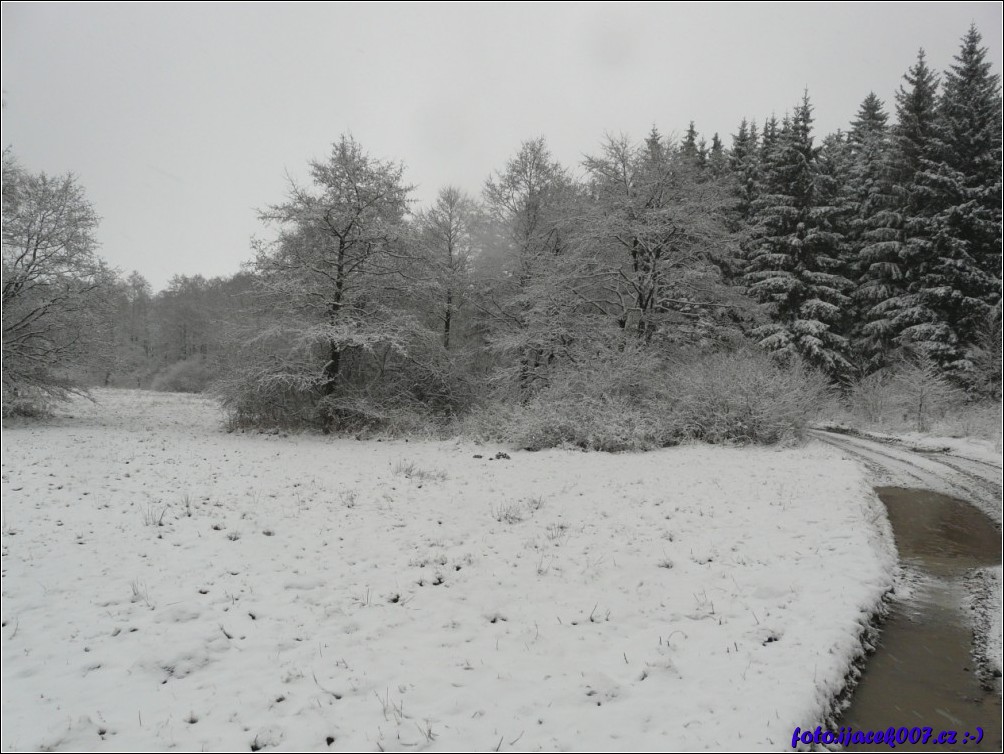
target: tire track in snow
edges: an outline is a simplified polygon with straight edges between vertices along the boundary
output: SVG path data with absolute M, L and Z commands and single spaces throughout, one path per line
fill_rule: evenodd
M 862 460 L 884 480 L 900 486 L 917 486 L 965 499 L 984 511 L 1000 526 L 1002 519 L 1002 497 L 1001 468 L 993 464 L 942 451 L 928 450 L 920 451 L 885 442 L 878 442 L 851 435 L 813 428 L 810 433 L 817 439 L 840 449 Z

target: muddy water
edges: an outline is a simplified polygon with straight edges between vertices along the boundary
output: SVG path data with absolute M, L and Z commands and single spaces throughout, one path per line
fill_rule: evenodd
M 959 500 L 928 491 L 886 487 L 875 490 L 886 505 L 909 588 L 906 596 L 895 601 L 881 631 L 876 652 L 870 658 L 840 725 L 863 731 L 903 727 L 931 727 L 936 733 L 950 729 L 958 732 L 956 746 L 896 744 L 895 750 L 953 750 L 1002 751 L 1001 697 L 982 688 L 971 659 L 972 631 L 962 602 L 965 591 L 961 580 L 967 570 L 1001 563 L 1001 535 L 994 523 L 976 508 Z M 849 749 L 893 751 L 888 745 L 851 745 Z M 975 737 L 977 726 L 983 729 L 983 739 L 978 745 L 971 739 L 964 743 L 967 734 Z

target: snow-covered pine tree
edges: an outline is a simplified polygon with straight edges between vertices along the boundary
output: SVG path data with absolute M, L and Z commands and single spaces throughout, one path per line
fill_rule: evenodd
M 728 169 L 728 157 L 726 156 L 724 146 L 717 132 L 713 134 L 713 136 L 708 152 L 707 165 L 710 174 L 713 179 L 717 179 L 723 177 L 726 173 Z
M 1001 82 L 999 74 L 991 74 L 991 65 L 987 58 L 987 49 L 980 46 L 981 38 L 974 25 L 966 35 L 956 62 L 946 74 L 940 106 L 942 157 L 961 179 L 958 198 L 964 200 L 958 207 L 954 221 L 977 268 L 991 280 L 973 280 L 978 283 L 992 283 L 989 303 L 999 302 L 1002 240 L 1002 115 Z
M 824 138 L 818 154 L 816 168 L 817 176 L 815 186 L 817 204 L 832 208 L 829 212 L 829 231 L 839 234 L 841 238 L 834 248 L 834 252 L 839 255 L 840 265 L 833 268 L 853 283 L 858 277 L 858 268 L 856 250 L 856 214 L 859 203 L 852 189 L 855 163 L 855 153 L 850 134 L 838 129 Z M 852 300 L 844 314 L 846 323 L 852 327 L 858 315 Z
M 904 74 L 904 82 L 895 94 L 897 122 L 889 132 L 890 144 L 885 159 L 873 163 L 859 178 L 872 180 L 862 218 L 860 251 L 861 275 L 855 297 L 862 309 L 862 321 L 856 339 L 867 370 L 876 368 L 887 360 L 891 352 L 902 344 L 901 335 L 906 329 L 932 319 L 919 304 L 922 290 L 917 284 L 918 272 L 924 268 L 931 253 L 931 219 L 936 207 L 936 196 L 924 179 L 935 164 L 935 142 L 938 78 L 927 64 L 924 51 L 920 49 L 916 63 Z M 863 104 L 858 119 L 862 136 L 872 141 L 875 154 L 881 154 L 880 119 L 873 103 Z M 861 158 L 871 152 L 862 145 Z
M 759 138 L 755 124 L 744 118 L 741 122 L 737 133 L 733 135 L 732 147 L 729 156 L 729 168 L 733 177 L 736 202 L 734 210 L 739 220 L 745 222 L 748 217 L 751 203 L 757 194 L 758 171 L 760 162 Z
M 694 121 L 690 121 L 685 135 L 678 148 L 681 154 L 697 162 L 700 162 L 700 156 L 699 135 L 696 129 Z
M 746 247 L 749 224 L 750 208 L 753 200 L 758 195 L 760 156 L 759 136 L 755 123 L 744 118 L 741 122 L 737 133 L 732 135 L 732 148 L 727 152 L 725 172 L 722 177 L 730 198 L 726 214 L 728 228 L 736 234 L 738 247 L 742 249 Z M 724 280 L 730 284 L 739 284 L 745 271 L 745 256 L 741 253 L 733 256 L 728 263 L 721 266 Z
M 832 240 L 829 250 L 832 260 L 825 268 L 829 273 L 847 278 L 842 290 L 847 294 L 847 301 L 840 306 L 840 319 L 834 322 L 841 334 L 848 338 L 846 356 L 857 372 L 860 368 L 852 339 L 860 313 L 853 296 L 859 269 L 855 242 L 855 220 L 858 203 L 852 189 L 855 160 L 850 134 L 838 129 L 824 138 L 816 160 L 815 203 L 825 215 L 825 228 Z M 844 372 L 840 372 L 839 377 L 851 376 Z
M 886 307 L 887 302 L 894 301 L 903 294 L 905 282 L 899 253 L 901 218 L 897 210 L 897 200 L 893 183 L 892 142 L 888 118 L 883 102 L 872 92 L 862 102 L 852 126 L 847 141 L 849 161 L 845 192 L 851 207 L 848 240 L 855 263 L 854 277 L 858 285 L 854 295 L 856 307 L 855 325 L 852 336 L 859 363 L 866 372 L 883 366 L 894 345 L 890 319 Z
M 850 302 L 848 294 L 853 284 L 842 273 L 842 235 L 837 227 L 839 208 L 826 203 L 828 192 L 820 188 L 819 149 L 813 146 L 811 105 L 807 93 L 791 117 L 786 117 L 778 131 L 775 120 L 765 125 L 766 146 L 762 168 L 762 192 L 751 206 L 752 233 L 747 249 L 749 269 L 745 277 L 751 295 L 766 305 L 773 322 L 754 331 L 762 347 L 782 355 L 800 355 L 835 378 L 846 376 L 853 368 L 847 356 L 849 343 L 842 333 L 846 326 L 844 313 Z
M 944 78 L 944 84 L 937 110 L 937 128 L 934 135 L 936 161 L 922 173 L 922 184 L 934 194 L 934 212 L 930 223 L 931 242 L 928 252 L 910 272 L 913 279 L 911 303 L 919 321 L 903 331 L 903 336 L 932 356 L 950 377 L 968 386 L 981 381 L 984 376 L 976 373 L 973 350 L 979 348 L 983 330 L 996 311 L 999 319 L 1001 248 L 1001 91 L 999 75 L 993 74 L 977 28 L 971 27 L 962 41 L 960 52 Z
M 770 117 L 765 120 L 762 130 L 762 135 L 760 141 L 760 160 L 762 164 L 769 160 L 773 151 L 777 145 L 780 129 L 780 124 L 776 116 L 772 114 Z

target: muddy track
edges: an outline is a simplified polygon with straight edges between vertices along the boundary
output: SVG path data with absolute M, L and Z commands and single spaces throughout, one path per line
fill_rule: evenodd
M 874 647 L 851 672 L 832 724 L 870 730 L 894 722 L 905 725 L 931 724 L 945 717 L 958 727 L 985 726 L 988 739 L 976 749 L 1001 751 L 999 660 L 991 661 L 988 637 L 993 628 L 992 614 L 1000 609 L 991 597 L 996 585 L 990 573 L 1000 565 L 1000 533 L 1002 518 L 1002 465 L 964 455 L 947 448 L 918 448 L 891 438 L 874 438 L 850 432 L 813 429 L 810 434 L 866 466 L 887 509 L 901 559 L 896 589 L 865 641 Z M 924 749 L 907 745 L 906 751 Z
M 883 483 L 893 486 L 920 487 L 968 500 L 986 513 L 1000 526 L 1002 519 L 1002 500 L 1001 467 L 988 462 L 938 450 L 917 450 L 893 440 L 877 440 L 848 433 L 813 428 L 809 433 L 816 439 L 831 445 L 864 462 Z

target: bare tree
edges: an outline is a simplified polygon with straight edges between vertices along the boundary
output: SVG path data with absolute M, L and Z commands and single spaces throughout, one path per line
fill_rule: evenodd
M 16 162 L 8 149 L 3 154 L 2 310 L 3 314 L 3 375 L 4 407 L 18 397 L 63 398 L 80 388 L 71 375 L 81 369 L 84 360 L 93 355 L 103 328 L 98 325 L 104 316 L 102 293 L 114 283 L 114 275 L 96 254 L 97 242 L 94 235 L 99 219 L 74 175 L 55 176 L 28 173 Z
M 495 352 L 518 356 L 516 381 L 524 398 L 532 388 L 546 382 L 545 371 L 570 340 L 557 319 L 570 310 L 564 299 L 568 291 L 563 282 L 568 276 L 565 266 L 576 261 L 569 256 L 568 227 L 574 223 L 579 191 L 565 169 L 552 156 L 543 137 L 524 142 L 502 171 L 489 178 L 483 190 L 485 203 L 498 230 L 504 257 L 499 275 L 482 287 L 479 308 L 490 325 L 490 340 Z
M 615 317 L 620 327 L 648 340 L 656 334 L 691 329 L 714 309 L 724 307 L 723 299 L 731 295 L 721 283 L 714 256 L 731 243 L 723 221 L 724 195 L 719 185 L 704 178 L 697 163 L 687 157 L 686 151 L 672 148 L 654 129 L 643 145 L 636 145 L 625 137 L 607 137 L 598 156 L 586 158 L 592 200 L 588 216 L 581 224 L 583 243 L 596 249 L 594 273 L 583 281 L 583 294 L 594 306 Z
M 505 230 L 515 262 L 512 272 L 519 286 L 524 287 L 547 266 L 548 258 L 560 252 L 563 245 L 563 237 L 560 231 L 561 210 L 573 184 L 566 171 L 552 156 L 543 137 L 523 142 L 516 155 L 507 162 L 505 169 L 490 177 L 484 187 L 485 202 L 495 219 Z
M 254 324 L 239 385 L 231 393 L 230 405 L 240 405 L 248 395 L 294 395 L 301 418 L 305 409 L 327 429 L 344 400 L 349 378 L 350 355 L 364 355 L 401 347 L 404 322 L 391 304 L 401 287 L 400 268 L 411 259 L 403 245 L 403 219 L 407 213 L 410 187 L 402 182 L 403 166 L 374 159 L 349 135 L 335 143 L 327 160 L 310 162 L 311 187 L 303 187 L 290 179 L 287 201 L 260 212 L 261 219 L 277 228 L 277 238 L 269 243 L 257 241 L 254 269 L 264 319 Z M 377 370 L 382 368 L 381 355 L 376 353 Z
M 475 253 L 481 213 L 475 201 L 457 187 L 447 186 L 440 191 L 434 206 L 418 213 L 416 220 L 417 244 L 423 270 L 418 279 L 440 324 L 444 349 L 450 350 L 451 334 L 457 314 L 469 294 L 469 277 Z

